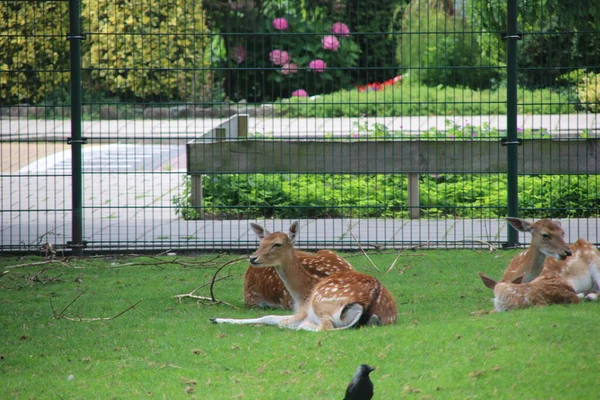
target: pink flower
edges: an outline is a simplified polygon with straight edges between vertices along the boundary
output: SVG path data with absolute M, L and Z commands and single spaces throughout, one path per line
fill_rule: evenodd
M 350 32 L 349 27 L 345 24 L 340 22 L 335 22 L 330 30 L 330 32 L 342 37 L 348 37 Z
M 291 96 L 294 97 L 308 97 L 308 93 L 303 89 L 299 89 L 295 91 L 294 91 Z
M 231 52 L 230 57 L 239 64 L 241 64 L 245 59 L 247 54 L 245 49 L 243 45 L 239 45 L 235 47 L 234 47 Z
M 322 48 L 326 50 L 337 51 L 340 45 L 338 40 L 335 36 L 331 35 L 329 35 L 322 38 Z
M 281 73 L 284 75 L 294 74 L 298 72 L 297 65 L 298 64 L 292 63 L 287 63 L 282 66 Z
M 327 67 L 326 63 L 322 60 L 320 59 L 316 59 L 312 61 L 309 64 L 310 69 L 316 72 L 320 73 L 324 72 Z
M 274 28 L 281 31 L 286 30 L 288 27 L 289 26 L 287 20 L 284 18 L 275 18 L 272 23 Z
M 271 61 L 274 65 L 282 65 L 287 63 L 290 61 L 290 57 L 287 51 L 284 51 L 276 49 L 277 50 L 274 50 L 269 53 L 269 57 Z

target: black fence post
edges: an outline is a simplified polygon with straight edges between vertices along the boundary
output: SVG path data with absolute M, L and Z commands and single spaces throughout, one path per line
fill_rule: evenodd
M 504 38 L 506 42 L 507 64 L 507 139 L 505 143 L 507 147 L 507 202 L 508 208 L 507 213 L 509 217 L 518 217 L 518 147 L 519 143 L 517 135 L 517 68 L 518 42 L 521 38 L 518 32 L 517 23 L 517 0 L 508 0 L 507 17 L 507 30 Z M 518 245 L 518 232 L 508 224 L 507 247 L 512 247 Z
M 68 39 L 70 43 L 70 69 L 71 85 L 70 89 L 71 97 L 71 137 L 66 142 L 72 146 L 72 209 L 73 213 L 72 228 L 72 240 L 68 245 L 72 250 L 74 256 L 82 256 L 84 247 L 83 236 L 83 224 L 82 201 L 83 196 L 81 147 L 86 141 L 82 138 L 81 125 L 82 103 L 81 72 L 81 41 L 83 38 L 81 30 L 81 0 L 69 0 L 69 30 Z

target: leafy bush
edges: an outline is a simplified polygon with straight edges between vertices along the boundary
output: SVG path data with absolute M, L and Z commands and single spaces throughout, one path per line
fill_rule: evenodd
M 359 61 L 359 68 L 353 72 L 354 82 L 367 83 L 386 80 L 397 75 L 397 66 L 395 62 L 395 50 L 398 39 L 397 33 L 401 31 L 401 21 L 404 10 L 410 0 L 383 0 L 365 5 L 364 0 L 346 0 L 346 13 L 348 22 L 356 33 L 353 37 L 362 51 Z
M 562 0 L 544 0 L 540 1 L 517 1 L 519 31 L 523 33 L 523 39 L 519 44 L 519 84 L 528 87 L 541 87 L 554 85 L 555 78 L 578 66 L 600 65 L 600 37 L 597 33 L 600 29 L 600 11 L 596 0 L 582 0 L 575 2 L 566 2 Z M 475 31 L 483 32 L 482 39 L 491 44 L 498 36 L 497 32 L 506 32 L 507 1 L 470 0 L 466 3 L 469 8 L 470 23 L 474 26 Z M 492 47 L 500 62 L 505 59 L 505 46 L 499 45 Z
M 276 175 L 240 174 L 207 176 L 204 180 L 205 208 L 208 218 L 329 218 L 336 217 L 359 218 L 407 218 L 407 180 L 405 175 L 391 174 L 363 175 L 300 175 L 294 174 Z M 499 218 L 506 215 L 507 200 L 506 196 L 507 184 L 505 175 L 420 175 L 420 197 L 422 216 L 429 218 Z M 524 217 L 600 217 L 600 175 L 558 175 L 554 176 L 529 176 L 519 177 L 519 189 L 520 215 Z M 191 207 L 190 182 L 185 178 L 183 196 L 173 198 L 177 211 L 185 219 L 199 219 L 199 214 Z
M 490 60 L 482 55 L 481 49 L 476 37 L 471 33 L 466 19 L 454 14 L 454 9 L 448 10 L 445 2 L 425 0 L 413 0 L 407 8 L 402 21 L 402 28 L 403 34 L 397 52 L 397 60 L 402 67 L 407 68 L 423 83 L 429 86 L 465 86 L 475 89 L 486 89 L 492 87 L 494 83 L 498 81 L 500 74 L 497 68 L 492 68 Z
M 600 112 L 600 74 L 596 74 L 591 72 L 583 75 L 577 86 L 577 92 L 581 103 L 583 107 L 591 112 L 597 113 Z
M 63 1 L 35 1 L 7 2 L 0 2 L 0 21 L 2 21 L 3 33 L 0 37 L 0 98 L 3 104 L 32 103 L 37 101 L 59 88 L 67 89 L 69 81 L 69 45 L 67 40 L 68 24 L 68 3 Z
M 309 5 L 302 2 L 289 2 L 285 8 L 272 2 L 256 3 L 246 0 L 231 1 L 226 7 L 209 7 L 210 17 L 214 21 L 213 29 L 220 30 L 227 56 L 222 61 L 224 69 L 225 89 L 230 97 L 235 100 L 245 99 L 254 102 L 267 101 L 296 94 L 309 95 L 331 92 L 352 86 L 351 70 L 357 66 L 360 49 L 353 40 L 348 26 L 341 21 L 339 13 L 331 14 L 326 6 L 315 1 Z
M 212 76 L 208 69 L 210 62 L 209 41 L 202 1 L 173 0 L 86 0 L 83 5 L 84 29 L 90 33 L 88 40 L 84 42 L 85 52 L 81 65 L 88 70 L 88 79 L 100 87 L 118 96 L 132 97 L 143 100 L 177 100 L 194 101 L 202 99 L 205 92 L 212 83 Z

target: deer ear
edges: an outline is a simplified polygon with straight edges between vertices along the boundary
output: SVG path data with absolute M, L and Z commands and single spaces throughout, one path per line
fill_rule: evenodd
M 515 229 L 518 231 L 523 232 L 529 232 L 533 231 L 532 224 L 522 219 L 518 218 L 511 217 L 507 217 L 506 219 L 509 224 Z
M 485 286 L 491 289 L 494 289 L 497 283 L 497 282 L 483 273 L 482 272 L 478 272 L 479 275 L 482 281 Z
M 250 226 L 251 228 L 255 233 L 259 239 L 262 239 L 270 234 L 270 232 L 266 229 L 259 225 L 254 223 L 250 223 Z
M 293 222 L 289 229 L 288 237 L 290 241 L 292 244 L 295 243 L 298 231 L 298 221 L 294 221 L 296 222 Z

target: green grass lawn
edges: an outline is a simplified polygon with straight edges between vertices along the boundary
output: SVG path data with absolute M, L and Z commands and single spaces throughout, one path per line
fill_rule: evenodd
M 556 306 L 477 316 L 469 315 L 473 311 L 492 308 L 492 293 L 482 285 L 476 273 L 480 269 L 497 278 L 515 251 L 494 252 L 457 250 L 406 252 L 388 275 L 377 273 L 360 253 L 347 255 L 356 268 L 379 277 L 396 297 L 399 312 L 398 325 L 319 333 L 291 331 L 267 326 L 213 325 L 208 317 L 254 317 L 267 312 L 242 307 L 242 278 L 246 265 L 245 261 L 225 268 L 219 276 L 232 276 L 215 284 L 215 297 L 236 306 L 200 304 L 189 298 L 179 303 L 173 296 L 188 292 L 211 279 L 216 268 L 237 255 L 226 256 L 200 265 L 212 256 L 176 259 L 189 265 L 160 263 L 154 258 L 119 258 L 111 257 L 69 261 L 68 265 L 54 264 L 15 268 L 0 278 L 0 377 L 0 398 L 77 399 L 141 398 L 258 399 L 340 399 L 357 365 L 365 362 L 378 368 L 371 375 L 375 385 L 375 399 L 457 399 L 573 399 L 594 398 L 600 385 L 600 347 L 597 342 L 600 304 L 586 303 L 575 306 Z M 85 291 L 62 315 L 87 318 L 112 317 L 142 299 L 136 307 L 113 320 L 93 322 L 80 322 L 54 318 L 50 300 L 58 314 Z M 396 254 L 369 253 L 382 272 L 390 266 Z M 1 257 L 0 273 L 8 266 L 41 260 L 37 258 Z M 32 282 L 30 278 L 44 267 L 56 267 L 39 275 L 42 282 Z M 207 287 L 197 294 L 209 295 Z M 81 274 L 82 282 L 73 281 Z

